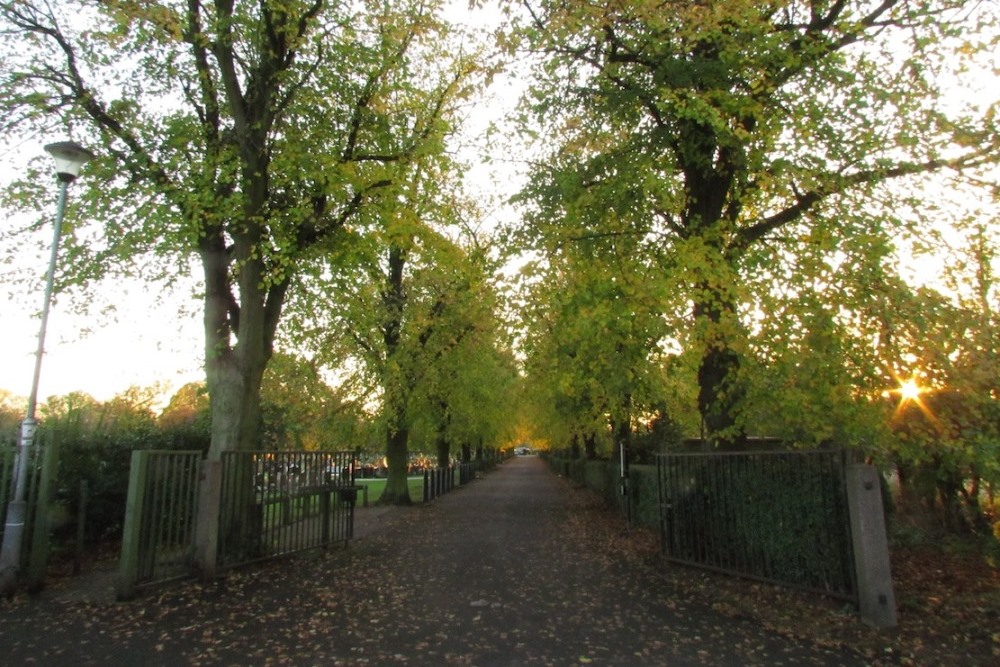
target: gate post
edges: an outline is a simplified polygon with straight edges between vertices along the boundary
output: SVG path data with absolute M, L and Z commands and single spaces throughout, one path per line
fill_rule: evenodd
M 877 628 L 895 627 L 897 622 L 884 515 L 878 473 L 872 465 L 852 464 L 847 467 L 846 476 L 851 531 L 857 580 L 860 616 L 863 622 Z
M 139 574 L 139 564 L 141 544 L 141 528 L 147 476 L 146 452 L 141 450 L 133 450 L 131 456 L 129 483 L 124 524 L 117 591 L 117 599 L 124 600 L 134 596 Z
M 42 453 L 42 461 L 32 527 L 32 540 L 28 565 L 28 589 L 35 591 L 40 590 L 44 582 L 45 571 L 48 561 L 51 544 L 50 507 L 55 474 L 58 463 L 57 448 L 58 438 L 50 437 Z
M 195 534 L 195 559 L 202 579 L 209 579 L 215 576 L 217 570 L 220 516 L 222 462 L 207 459 L 202 461 L 198 495 L 198 509 Z

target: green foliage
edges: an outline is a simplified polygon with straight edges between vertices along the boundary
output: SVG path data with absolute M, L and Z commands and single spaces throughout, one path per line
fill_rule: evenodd
M 82 285 L 119 271 L 163 280 L 189 268 L 192 256 L 201 262 L 206 329 L 207 384 L 212 400 L 212 456 L 237 448 L 254 448 L 259 436 L 259 385 L 273 350 L 284 303 L 299 274 L 323 270 L 345 236 L 366 234 L 381 225 L 386 211 L 411 188 L 418 172 L 431 182 L 448 162 L 443 145 L 478 67 L 471 52 L 454 48 L 438 2 L 372 3 L 326 3 L 301 0 L 268 0 L 257 3 L 75 3 L 59 9 L 76 19 L 65 24 L 46 2 L 21 1 L 0 3 L 0 18 L 6 34 L 19 36 L 24 47 L 0 65 L 0 99 L 8 113 L 3 125 L 12 136 L 29 135 L 57 124 L 101 154 L 88 166 L 87 187 L 74 198 L 87 225 L 71 230 L 64 241 L 66 281 Z M 37 209 L 37 192 L 26 186 L 12 196 L 26 210 Z
M 277 353 L 265 373 L 262 386 L 262 445 L 265 449 L 286 450 L 352 450 L 361 444 L 364 431 L 364 418 L 354 400 L 344 396 L 324 381 L 316 365 L 293 355 Z
M 5 390 L 0 390 L 0 445 L 12 445 L 16 444 L 18 437 L 19 425 L 24 416 L 24 409 L 21 402 L 9 392 Z
M 565 434 L 582 428 L 580 415 L 592 425 L 614 411 L 590 387 L 613 388 L 615 379 L 639 377 L 626 355 L 614 380 L 579 362 L 578 376 L 545 372 L 557 366 L 561 348 L 542 339 L 568 340 L 558 321 L 562 294 L 581 284 L 587 294 L 606 295 L 614 269 L 642 274 L 655 306 L 626 308 L 611 321 L 641 320 L 647 310 L 661 313 L 661 329 L 643 341 L 643 326 L 628 339 L 643 362 L 664 363 L 664 350 L 676 351 L 671 367 L 684 373 L 678 384 L 698 387 L 695 403 L 710 437 L 735 440 L 754 428 L 771 428 L 806 444 L 836 436 L 856 444 L 875 419 L 858 397 L 885 384 L 886 372 L 886 338 L 870 328 L 870 313 L 893 314 L 899 281 L 882 265 L 908 231 L 929 238 L 923 225 L 938 223 L 934 201 L 942 186 L 923 176 L 949 169 L 981 180 L 998 158 L 993 111 L 974 102 L 940 108 L 952 75 L 969 80 L 996 43 L 997 11 L 952 0 L 915 4 L 900 2 L 789 3 L 777 11 L 762 10 L 760 3 L 739 0 L 725 3 L 660 5 L 639 1 L 598 8 L 577 3 L 540 2 L 514 32 L 541 57 L 524 109 L 524 132 L 553 137 L 520 198 L 526 215 L 517 240 L 537 253 L 541 276 L 527 320 L 542 323 L 526 336 L 529 373 L 545 394 L 574 400 L 557 418 Z M 616 249 L 590 262 L 593 246 Z M 591 326 L 589 341 L 604 332 Z M 675 393 L 690 404 L 691 391 Z
M 511 398 L 517 372 L 498 318 L 498 298 L 491 272 L 496 268 L 478 238 L 465 236 L 457 243 L 449 234 L 475 209 L 447 189 L 458 172 L 442 163 L 433 178 L 416 169 L 407 192 L 391 207 L 384 208 L 384 228 L 365 237 L 353 236 L 338 248 L 327 269 L 302 278 L 302 289 L 290 300 L 288 312 L 293 325 L 291 343 L 310 351 L 319 364 L 338 369 L 346 394 L 375 412 L 389 466 L 389 500 L 395 492 L 406 503 L 405 470 L 411 445 L 419 451 L 437 450 L 438 459 L 446 459 L 459 449 L 498 444 L 510 426 Z
M 629 501 L 631 505 L 632 522 L 637 525 L 656 532 L 660 529 L 660 503 L 657 482 L 657 470 L 655 465 L 629 465 Z

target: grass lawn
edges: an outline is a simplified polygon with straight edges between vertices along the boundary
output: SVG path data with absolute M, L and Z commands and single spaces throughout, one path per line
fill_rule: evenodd
M 383 493 L 386 483 L 386 479 L 382 478 L 374 479 L 355 479 L 356 485 L 367 487 L 368 491 L 368 499 L 370 504 L 376 504 Z M 413 502 L 418 503 L 423 501 L 423 476 L 417 477 L 409 477 L 408 482 L 410 497 Z

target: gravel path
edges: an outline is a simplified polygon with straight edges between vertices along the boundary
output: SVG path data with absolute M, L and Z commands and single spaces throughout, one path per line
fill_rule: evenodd
M 626 552 L 618 526 L 591 496 L 552 474 L 541 459 L 521 457 L 467 486 L 424 506 L 359 511 L 357 539 L 349 548 L 242 569 L 213 584 L 187 584 L 124 603 L 54 594 L 0 605 L 0 653 L 5 664 L 68 665 L 470 665 L 511 667 L 521 665 L 863 665 L 856 654 L 811 646 L 761 629 L 751 621 L 723 616 L 704 603 L 673 592 L 655 563 Z

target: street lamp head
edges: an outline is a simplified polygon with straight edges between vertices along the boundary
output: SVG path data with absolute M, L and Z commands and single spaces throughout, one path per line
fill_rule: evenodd
M 73 181 L 79 174 L 81 167 L 87 162 L 95 157 L 93 153 L 74 142 L 65 141 L 48 144 L 44 148 L 53 158 L 55 162 L 55 170 L 58 178 L 62 181 L 68 183 Z

